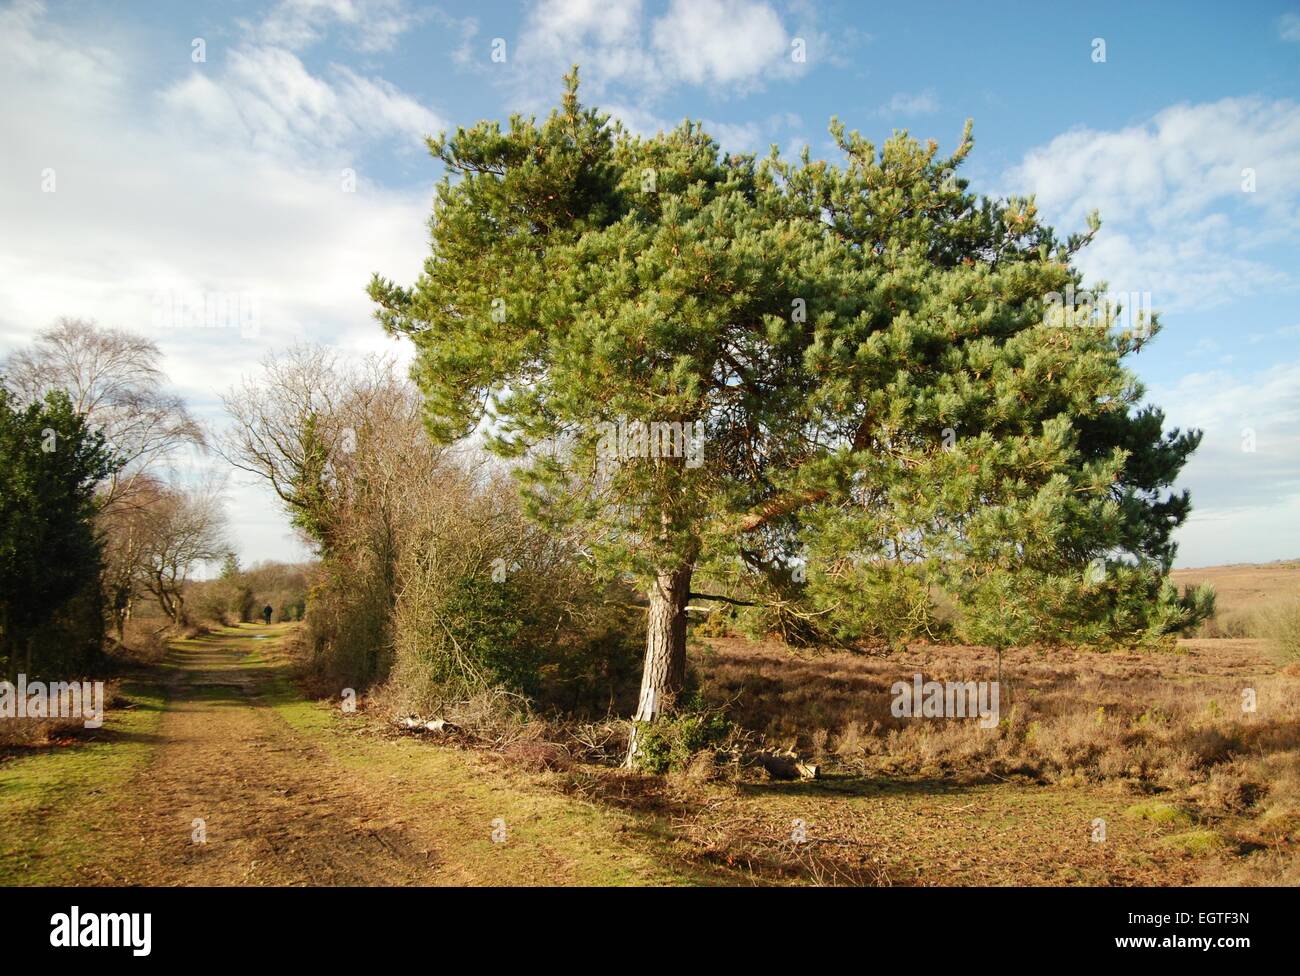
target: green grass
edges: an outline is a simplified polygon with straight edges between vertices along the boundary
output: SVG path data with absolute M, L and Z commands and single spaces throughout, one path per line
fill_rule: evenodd
M 0 885 L 44 885 L 74 881 L 78 867 L 99 855 L 95 818 L 105 799 L 112 796 L 147 765 L 162 716 L 163 698 L 157 686 L 126 683 L 119 694 L 130 701 L 130 707 L 112 709 L 106 714 L 104 728 L 88 734 L 101 737 L 63 746 L 54 746 L 0 762 Z
M 671 885 L 709 883 L 718 879 L 685 866 L 675 866 L 653 840 L 657 825 L 644 818 L 590 803 L 528 783 L 526 777 L 504 768 L 489 768 L 471 753 L 414 739 L 382 739 L 345 733 L 347 719 L 322 705 L 284 698 L 276 704 L 277 711 L 297 732 L 317 742 L 348 772 L 364 780 L 368 788 L 384 792 L 400 811 L 436 830 L 439 857 L 449 866 L 447 882 L 492 885 Z M 506 839 L 502 844 L 491 840 L 495 821 L 505 821 Z
M 1175 826 L 1189 826 L 1192 822 L 1192 818 L 1188 813 L 1170 804 L 1154 801 L 1146 801 L 1132 805 L 1125 810 L 1126 816 L 1147 820 L 1153 823 Z
M 1171 835 L 1162 839 L 1162 844 L 1179 849 L 1194 855 L 1204 855 L 1213 853 L 1229 846 L 1229 842 L 1218 832 L 1210 830 L 1194 830 Z
M 420 740 L 348 734 L 355 725 L 335 707 L 303 699 L 289 679 L 276 652 L 278 640 L 258 641 L 270 670 L 262 698 L 297 733 L 325 750 L 341 767 L 384 796 L 400 813 L 436 830 L 439 857 L 448 865 L 447 883 L 494 885 L 672 885 L 709 883 L 717 878 L 686 867 L 674 867 L 654 838 L 668 834 L 653 818 L 633 815 L 552 791 L 505 767 L 490 766 L 473 753 Z M 497 843 L 492 837 L 496 821 L 504 821 L 506 841 Z

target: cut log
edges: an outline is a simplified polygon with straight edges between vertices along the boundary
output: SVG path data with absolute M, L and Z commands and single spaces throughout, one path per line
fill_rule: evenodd
M 818 779 L 820 775 L 820 768 L 817 764 L 802 762 L 797 762 L 796 767 L 802 779 Z
M 818 779 L 820 771 L 819 766 L 799 760 L 795 755 L 766 752 L 760 752 L 757 757 L 760 763 L 772 778 L 784 780 L 807 779 Z
M 408 716 L 394 722 L 398 727 L 417 732 L 429 732 L 442 735 L 456 734 L 461 731 L 460 727 L 444 719 L 437 719 L 425 721 L 415 716 Z

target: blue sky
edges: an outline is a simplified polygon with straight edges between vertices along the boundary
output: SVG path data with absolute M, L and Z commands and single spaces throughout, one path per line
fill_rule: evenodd
M 301 340 L 331 343 L 350 353 L 407 352 L 374 325 L 363 289 L 372 271 L 413 281 L 426 250 L 425 227 L 436 170 L 421 137 L 440 128 L 549 108 L 568 64 L 582 64 L 585 95 L 641 132 L 701 118 L 729 151 L 765 151 L 769 144 L 827 155 L 826 123 L 833 114 L 879 143 L 897 126 L 951 148 L 972 116 L 977 146 L 963 172 L 979 192 L 1036 194 L 1041 210 L 1063 229 L 1081 229 L 1088 209 L 1100 208 L 1104 230 L 1080 262 L 1086 274 L 1118 291 L 1148 294 L 1166 329 L 1132 364 L 1175 425 L 1203 427 L 1206 441 L 1183 475 L 1197 510 L 1180 534 L 1180 566 L 1300 557 L 1300 7 L 1294 3 L 931 4 L 827 3 L 732 0 L 417 4 L 406 0 L 287 0 L 140 4 L 0 1 L 0 352 L 22 345 L 60 314 L 146 332 L 160 344 L 175 385 L 208 423 L 222 423 L 217 397 L 277 349 Z M 229 491 L 233 526 L 245 561 L 302 554 L 269 494 L 236 477 Z M 216 294 L 256 329 L 200 326 L 173 311 Z

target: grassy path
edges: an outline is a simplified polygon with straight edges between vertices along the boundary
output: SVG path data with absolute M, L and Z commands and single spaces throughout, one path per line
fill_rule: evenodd
M 100 740 L 0 763 L 0 884 L 288 885 L 499 884 L 669 884 L 695 881 L 665 866 L 630 827 L 629 816 L 538 789 L 454 750 L 358 735 L 320 706 L 300 699 L 292 689 L 276 649 L 290 626 L 243 626 L 175 643 L 155 686 L 138 685 L 125 689 L 135 707 L 111 713 Z

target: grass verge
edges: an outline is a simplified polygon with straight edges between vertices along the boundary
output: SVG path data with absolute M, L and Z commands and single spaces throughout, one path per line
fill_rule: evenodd
M 98 811 L 148 764 L 163 712 L 163 695 L 154 684 L 127 681 L 122 684 L 119 706 L 106 711 L 104 726 L 66 744 L 49 746 L 0 759 L 0 885 L 45 885 L 75 883 L 79 867 L 100 855 Z
M 673 885 L 717 882 L 715 873 L 683 864 L 655 843 L 667 836 L 655 819 L 621 812 L 558 793 L 508 768 L 492 766 L 484 756 L 417 740 L 377 735 L 364 719 L 352 720 L 321 704 L 303 701 L 282 687 L 274 698 L 277 712 L 297 733 L 315 742 L 343 769 L 362 780 L 366 788 L 383 794 L 397 815 L 417 820 L 433 835 L 449 874 L 446 882 L 484 885 Z

